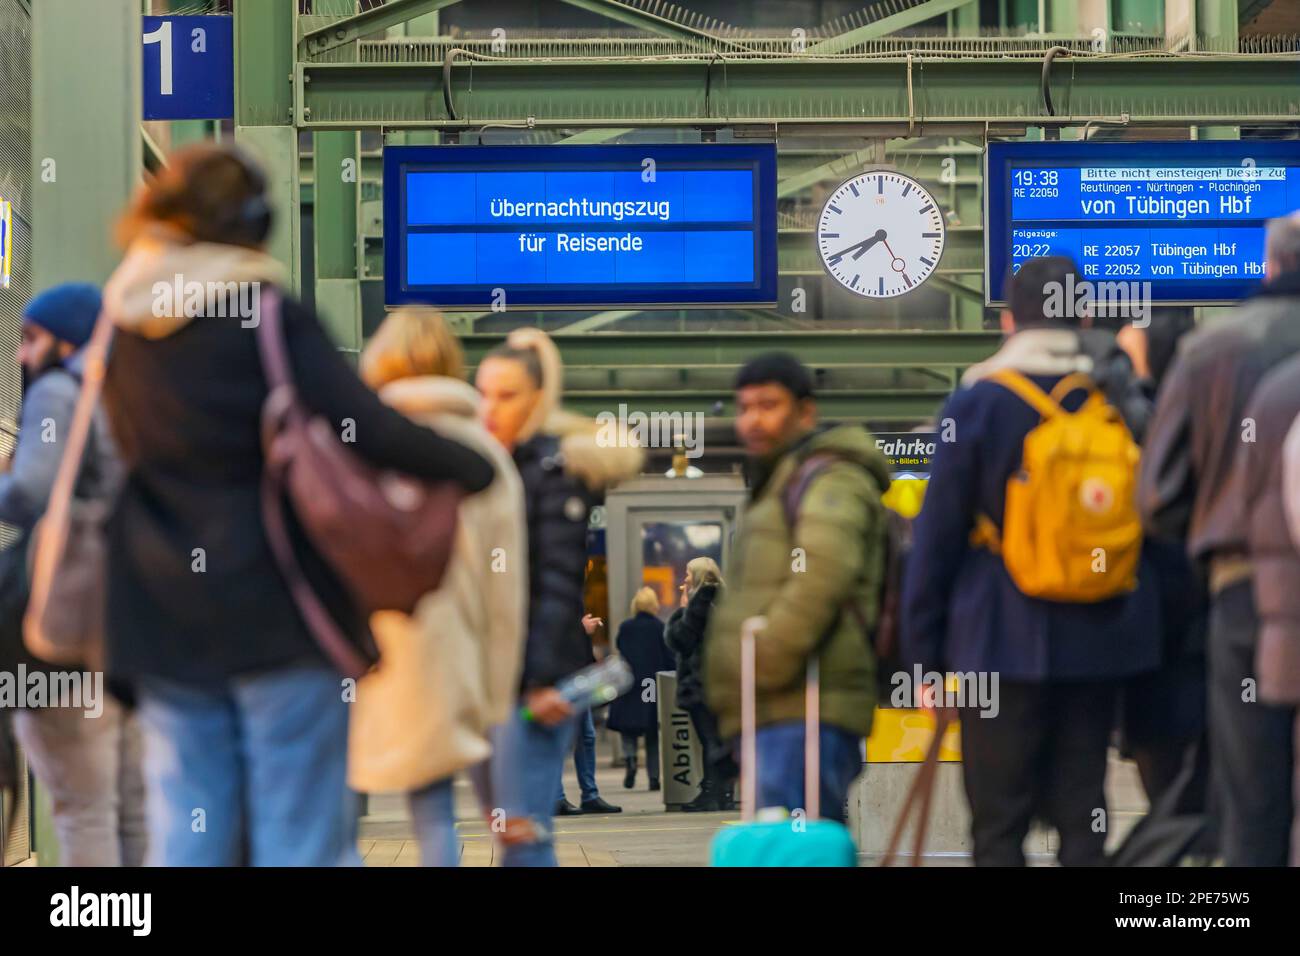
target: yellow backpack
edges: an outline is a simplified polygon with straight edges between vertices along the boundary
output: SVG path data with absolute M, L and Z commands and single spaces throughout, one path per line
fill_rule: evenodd
M 1136 505 L 1136 474 L 1140 453 L 1119 413 L 1081 372 L 1064 377 L 1049 395 L 1022 374 L 1005 368 L 990 377 L 1039 412 L 1043 420 L 1024 438 L 1021 468 L 1007 480 L 1002 532 L 986 515 L 978 514 L 970 542 L 1000 555 L 1017 589 L 1031 597 L 1066 603 L 1090 603 L 1108 599 L 1135 588 L 1143 535 Z M 1079 387 L 1090 393 L 1077 412 L 1067 412 L 1059 401 Z

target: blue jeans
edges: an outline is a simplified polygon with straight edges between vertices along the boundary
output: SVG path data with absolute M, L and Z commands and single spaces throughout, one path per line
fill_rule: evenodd
M 792 810 L 806 807 L 804 792 L 805 730 L 803 721 L 772 724 L 758 729 L 756 735 L 757 766 L 756 787 L 757 807 L 782 807 Z M 820 818 L 843 823 L 849 787 L 860 772 L 863 764 L 859 736 L 835 726 L 822 724 L 820 728 Z
M 425 867 L 455 867 L 459 865 L 460 843 L 456 833 L 453 788 L 454 777 L 449 777 L 409 794 L 408 802 L 420 849 L 421 865 Z
M 574 720 L 578 737 L 573 752 L 575 771 L 579 782 L 582 802 L 586 802 L 596 799 L 600 796 L 596 780 L 596 758 L 595 745 L 596 737 L 593 717 L 591 710 L 586 710 Z M 556 802 L 566 799 L 562 777 L 557 790 Z
M 561 782 L 564 762 L 572 747 L 576 723 L 571 719 L 552 727 L 524 719 L 517 711 L 496 731 L 492 767 L 493 795 L 508 818 L 530 818 L 539 838 L 536 842 L 503 847 L 502 866 L 544 867 L 557 865 L 553 842 L 552 821 L 556 801 L 554 795 Z
M 154 679 L 143 680 L 139 688 L 139 715 L 144 737 L 143 774 L 146 788 L 149 865 L 174 866 L 307 866 L 360 865 L 356 841 L 358 802 L 346 786 L 348 711 L 338 674 L 321 666 L 287 667 L 231 680 L 221 686 L 200 688 Z

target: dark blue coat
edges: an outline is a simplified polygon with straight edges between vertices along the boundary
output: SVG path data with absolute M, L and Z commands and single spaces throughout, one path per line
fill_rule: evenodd
M 1148 559 L 1139 567 L 1139 587 L 1130 594 L 1094 604 L 1064 604 L 1026 597 L 1015 587 L 1000 557 L 967 544 L 976 513 L 983 512 L 1002 528 L 1006 482 L 1020 464 L 1024 436 L 1039 423 L 1039 414 L 1005 388 L 987 380 L 956 391 L 939 417 L 941 440 L 946 430 L 955 440 L 938 442 L 923 508 L 916 520 L 904 580 L 902 657 L 909 670 L 915 664 L 938 670 L 997 672 L 1001 680 L 1026 681 L 1113 679 L 1151 670 L 1159 661 L 1160 615 Z M 1049 393 L 1057 378 L 1031 375 L 1032 380 Z M 1066 398 L 1066 407 L 1073 411 L 1084 399 L 1081 391 Z
M 655 695 L 646 695 L 646 680 L 654 681 L 656 672 L 674 670 L 674 660 L 664 641 L 664 625 L 656 616 L 645 612 L 638 612 L 635 616 L 622 622 L 617 633 L 616 650 L 629 663 L 634 675 L 633 687 L 610 705 L 607 717 L 607 725 L 611 730 L 624 733 L 639 734 L 657 731 L 657 686 Z

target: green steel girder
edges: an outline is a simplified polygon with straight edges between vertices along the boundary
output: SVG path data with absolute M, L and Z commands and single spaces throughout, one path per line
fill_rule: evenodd
M 974 0 L 903 0 L 902 5 L 895 3 L 894 7 L 903 7 L 896 12 L 810 46 L 809 53 L 839 53 L 871 40 L 876 39 L 919 24 L 936 16 L 944 15 L 969 4 Z
M 832 390 L 819 392 L 815 398 L 821 415 L 830 419 L 911 422 L 923 421 L 934 416 L 952 390 L 942 389 L 888 389 Z M 566 391 L 563 400 L 564 407 L 593 417 L 603 411 L 615 412 L 621 403 L 632 409 L 699 413 L 727 418 L 734 417 L 733 395 L 729 389 L 678 392 L 619 390 L 580 392 Z
M 458 0 L 389 0 L 384 4 L 305 32 L 298 46 L 300 56 L 314 56 L 358 40 L 362 37 L 385 30 L 389 27 L 441 9 L 460 1 Z
M 442 95 L 441 65 L 401 63 L 297 63 L 296 114 L 298 128 L 325 129 L 396 127 L 459 130 L 500 122 L 539 127 L 719 126 L 771 128 L 831 126 L 841 128 L 898 127 L 913 135 L 950 128 L 1023 127 L 1027 125 L 1078 125 L 1090 120 L 1183 124 L 1295 123 L 1300 120 L 1300 86 L 1295 55 L 1232 56 L 1182 54 L 1146 57 L 1076 55 L 1056 65 L 1055 96 L 1059 115 L 1049 118 L 1042 102 L 1040 60 L 996 57 L 828 58 L 791 57 L 760 59 L 681 57 L 668 59 L 538 60 L 456 60 L 452 82 L 458 120 L 448 118 Z
M 778 153 L 778 197 L 794 195 L 819 182 L 843 179 L 872 165 L 872 151 L 864 149 L 857 152 L 826 151 L 826 155 L 837 157 L 829 162 L 819 162 L 807 151 L 787 151 L 783 149 Z M 906 174 L 924 182 L 941 183 L 954 182 L 959 185 L 982 183 L 982 151 L 977 150 L 943 155 L 938 151 L 886 151 L 887 161 Z M 382 184 L 382 154 L 367 152 L 360 155 L 360 182 Z M 300 179 L 303 186 L 304 203 L 312 202 L 310 187 L 313 181 L 312 156 L 302 155 Z M 955 164 L 955 179 L 947 180 L 942 162 L 951 158 Z M 601 136 L 569 137 L 563 143 L 604 141 Z M 862 165 L 854 168 L 853 157 L 862 158 Z M 603 131 L 589 131 L 596 135 L 612 131 Z
M 969 365 L 984 360 L 996 350 L 1002 338 L 998 332 L 974 331 L 856 331 L 828 330 L 811 332 L 703 332 L 657 333 L 640 332 L 596 333 L 554 337 L 565 365 L 679 365 L 684 355 L 697 364 L 738 365 L 766 350 L 788 350 L 810 365 L 850 363 L 859 356 L 863 362 L 918 366 Z M 476 365 L 488 351 L 506 341 L 504 333 L 474 333 L 461 338 L 467 364 Z

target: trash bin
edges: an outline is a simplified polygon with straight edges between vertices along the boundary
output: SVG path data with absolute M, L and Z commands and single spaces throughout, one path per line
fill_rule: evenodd
M 704 767 L 702 749 L 689 714 L 676 706 L 677 679 L 675 671 L 657 671 L 657 712 L 659 725 L 662 793 L 666 810 L 677 810 L 697 797 L 700 791 Z

